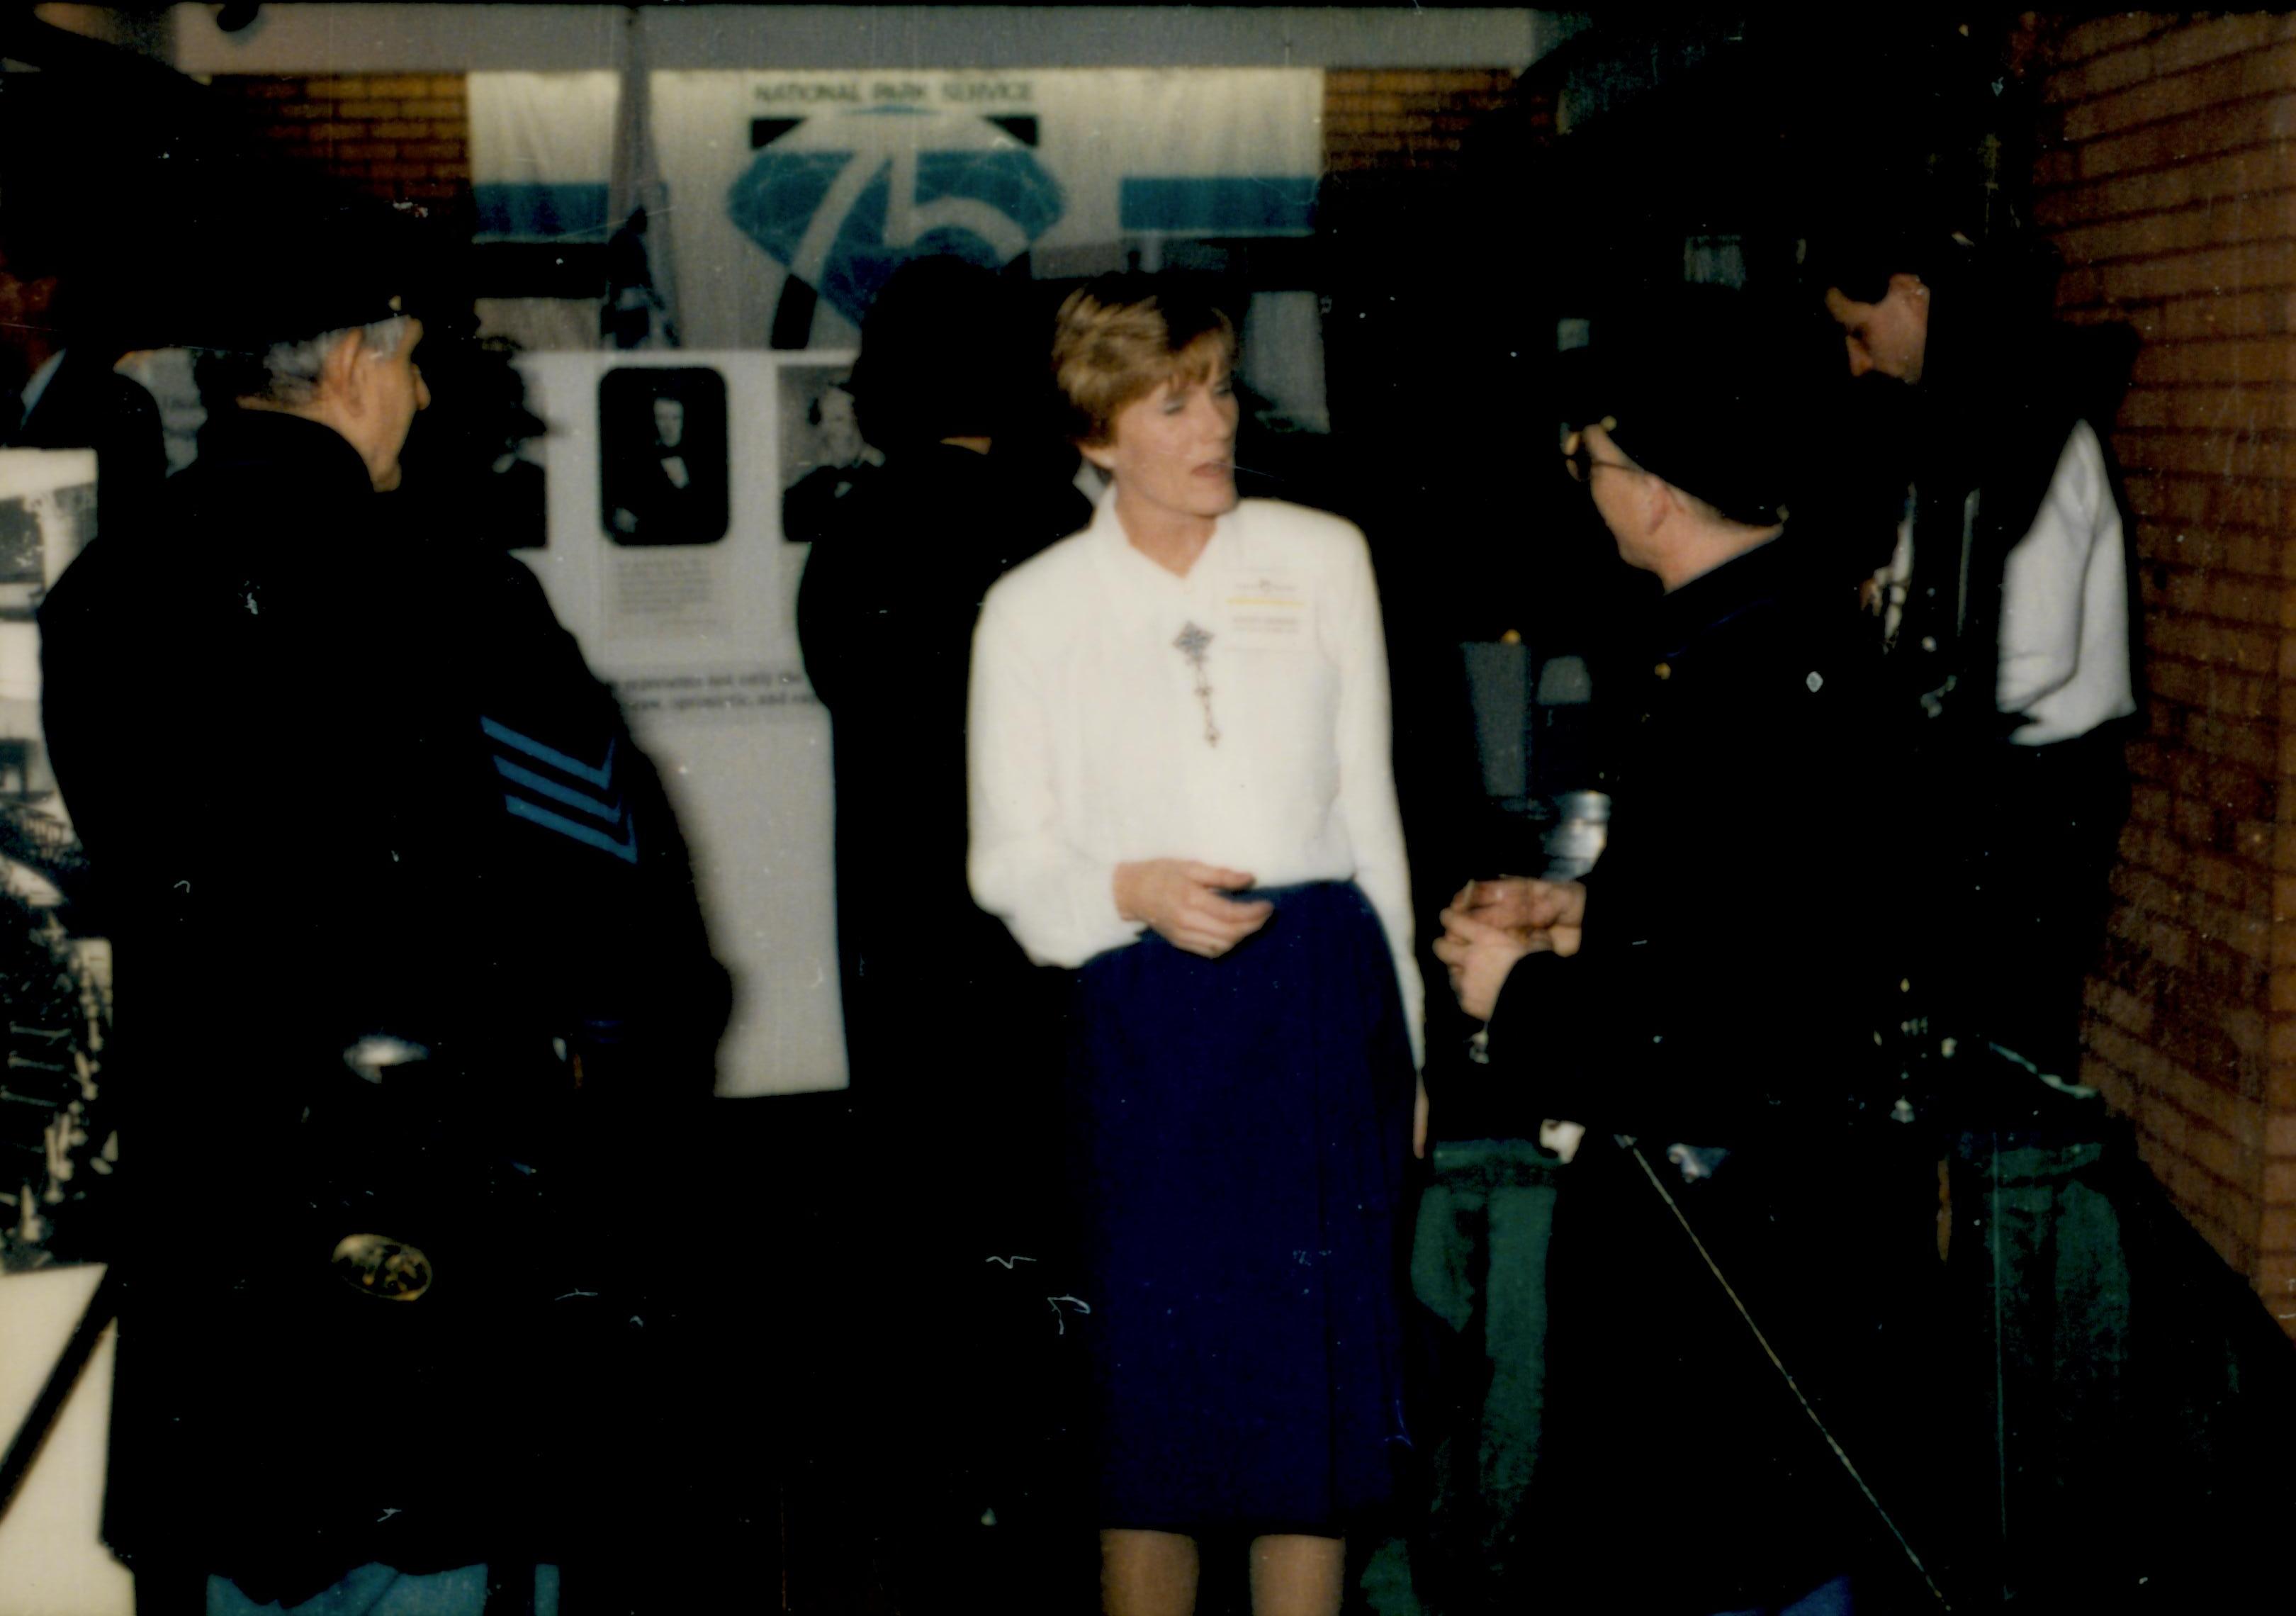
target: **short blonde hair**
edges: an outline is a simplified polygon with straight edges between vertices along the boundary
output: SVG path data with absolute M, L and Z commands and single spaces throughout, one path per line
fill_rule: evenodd
M 1098 446 L 1111 440 L 1113 419 L 1123 408 L 1168 382 L 1196 385 L 1234 367 L 1237 345 L 1234 326 L 1226 315 L 1209 301 L 1169 283 L 1158 283 L 1141 277 L 1110 276 L 1074 292 L 1062 303 L 1056 318 L 1052 362 L 1055 381 L 1068 412 L 1068 435 L 1080 445 Z

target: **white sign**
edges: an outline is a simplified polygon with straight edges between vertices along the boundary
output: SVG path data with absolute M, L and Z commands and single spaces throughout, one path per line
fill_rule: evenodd
M 529 406 L 551 428 L 541 447 L 548 481 L 549 546 L 523 554 L 598 676 L 616 688 L 636 736 L 663 775 L 693 854 L 715 950 L 736 980 L 735 1018 L 719 1054 L 719 1093 L 738 1095 L 839 1088 L 846 1080 L 832 903 L 829 719 L 806 683 L 794 628 L 794 596 L 808 547 L 782 538 L 784 368 L 835 376 L 839 356 L 654 350 L 639 354 L 557 353 L 524 356 Z M 685 503 L 631 493 L 668 461 L 684 466 Z

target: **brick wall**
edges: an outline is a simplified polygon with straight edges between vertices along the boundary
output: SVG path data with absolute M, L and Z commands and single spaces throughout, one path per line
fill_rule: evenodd
M 242 104 L 262 135 L 292 158 L 307 160 L 372 194 L 432 211 L 466 205 L 471 183 L 467 99 L 463 76 L 430 74 L 332 77 L 219 77 L 211 82 L 216 93 Z
M 333 77 L 225 76 L 211 81 L 217 94 L 242 103 L 262 134 L 285 151 L 381 197 L 435 209 L 464 201 L 471 183 L 466 89 L 460 75 L 365 75 Z M 1513 71 L 1491 69 L 1447 70 L 1333 70 L 1326 74 L 1324 130 L 1326 169 L 1334 174 L 1455 172 L 1476 120 L 1505 106 L 1517 86 Z
M 1325 75 L 1324 136 L 1327 173 L 1456 169 L 1466 138 L 1476 120 L 1505 105 L 1515 86 L 1515 74 L 1506 70 L 1331 70 Z
M 2067 263 L 2057 297 L 2067 319 L 2127 321 L 2144 340 L 2113 439 L 2136 515 L 2151 691 L 2147 734 L 2129 752 L 2136 785 L 2106 956 L 2090 988 L 2087 1076 L 2136 1124 L 2147 1159 L 2198 1228 L 2256 1284 L 2276 1315 L 2296 1315 L 2296 547 L 2285 537 L 2296 482 L 2296 18 L 2136 13 L 2061 22 L 2047 38 L 2035 207 Z

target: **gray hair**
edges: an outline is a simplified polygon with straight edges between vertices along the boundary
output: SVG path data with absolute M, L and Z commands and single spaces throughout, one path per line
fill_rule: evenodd
M 201 351 L 196 362 L 199 390 L 210 406 L 248 399 L 289 407 L 308 403 L 316 393 L 327 356 L 348 335 L 357 332 L 365 349 L 383 359 L 394 356 L 406 340 L 412 316 L 397 315 L 366 325 L 340 328 L 297 341 L 276 343 L 261 353 L 219 350 Z

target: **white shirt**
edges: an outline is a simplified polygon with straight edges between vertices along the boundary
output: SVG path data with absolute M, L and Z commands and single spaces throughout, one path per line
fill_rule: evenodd
M 2074 424 L 2032 528 L 2007 556 L 2003 594 L 1997 701 L 2001 712 L 2026 714 L 2028 720 L 2009 736 L 2013 744 L 2037 745 L 2074 738 L 2136 710 L 2131 671 L 2128 582 L 2122 525 L 2096 433 L 2086 421 Z
M 2029 718 L 2008 736 L 2013 745 L 2038 745 L 2070 739 L 2136 710 L 2131 668 L 2126 554 L 2119 507 L 2112 494 L 2101 445 L 2087 422 L 2075 422 L 2030 529 L 2013 548 L 2005 565 L 1997 649 L 1996 710 Z M 1914 567 L 1911 512 L 1900 523 L 1891 562 L 1874 577 L 1887 642 L 1896 641 Z M 1972 494 L 1964 520 L 1975 521 L 1977 495 Z
M 1422 985 L 1414 960 L 1409 883 L 1392 775 L 1390 692 L 1380 609 L 1363 535 L 1341 519 L 1278 502 L 1249 500 L 1223 518 L 1186 577 L 1174 576 L 1130 545 L 1109 496 L 1088 527 L 1007 574 L 988 595 L 975 637 L 970 701 L 970 879 L 976 901 L 1004 920 L 1032 960 L 1070 968 L 1138 938 L 1144 927 L 1119 915 L 1111 885 L 1119 863 L 1172 857 L 1248 871 L 1261 886 L 1353 878 L 1375 910 L 1391 948 L 1415 1057 L 1422 1048 Z M 1201 669 L 1218 743 L 1210 744 L 1197 667 L 1176 643 L 1191 624 L 1210 634 Z

